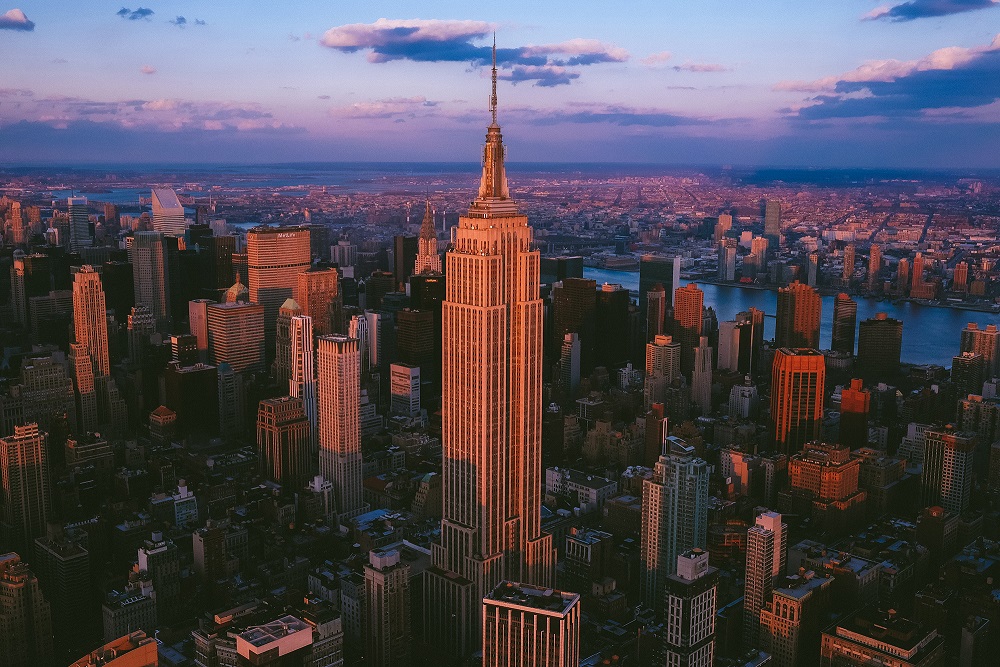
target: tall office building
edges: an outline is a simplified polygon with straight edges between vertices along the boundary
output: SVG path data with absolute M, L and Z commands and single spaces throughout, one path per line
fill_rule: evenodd
M 978 353 L 983 355 L 986 373 L 988 377 L 995 377 L 1000 376 L 1000 331 L 996 324 L 990 324 L 981 329 L 976 323 L 968 323 L 961 333 L 960 344 L 960 352 L 971 352 Z
M 866 446 L 868 442 L 868 418 L 870 410 L 871 393 L 863 388 L 863 381 L 859 379 L 852 379 L 849 387 L 844 387 L 841 393 L 839 442 L 853 449 Z
M 664 289 L 668 300 L 672 299 L 675 289 L 680 287 L 680 273 L 682 257 L 678 256 L 666 257 L 651 255 L 644 255 L 640 258 L 639 285 L 639 304 L 642 313 L 647 313 L 648 305 L 647 294 L 656 284 L 660 284 Z M 673 302 L 669 302 L 666 307 L 671 307 Z
M 773 199 L 765 200 L 764 225 L 764 235 L 770 239 L 780 239 L 781 233 L 781 202 Z M 778 249 L 779 242 L 772 241 L 773 248 Z
M 249 298 L 252 303 L 260 304 L 264 309 L 264 328 L 266 344 L 265 351 L 268 358 L 273 354 L 275 337 L 275 325 L 281 305 L 288 299 L 293 297 L 299 274 L 308 270 L 311 262 L 309 227 L 272 227 L 262 226 L 251 229 L 247 234 L 247 259 Z
M 595 338 L 595 322 L 597 285 L 595 280 L 580 278 L 566 278 L 561 285 L 554 286 L 552 300 L 552 314 L 553 324 L 550 343 L 554 349 L 558 349 L 567 333 L 575 333 L 579 335 L 581 348 L 581 361 L 584 372 L 589 373 L 593 366 Z
M 0 663 L 6 667 L 33 667 L 50 664 L 53 656 L 53 637 L 50 605 L 43 594 L 37 577 L 17 553 L 0 554 L 0 629 Z
M 173 189 L 153 189 L 151 194 L 152 208 L 152 226 L 154 231 L 159 232 L 166 236 L 170 236 L 183 239 L 187 227 L 184 209 Z
M 702 333 L 704 293 L 693 282 L 678 288 L 674 292 L 674 339 L 681 344 L 681 372 L 689 376 L 694 365 L 694 350 L 697 346 Z
M 692 401 L 703 416 L 711 413 L 712 405 L 712 386 L 713 376 L 712 371 L 713 349 L 708 346 L 708 340 L 707 336 L 701 336 L 698 347 L 694 351 L 694 364 L 692 374 Z
M 199 357 L 203 362 L 207 358 L 208 348 L 208 321 L 207 306 L 215 302 L 209 299 L 196 299 L 189 302 L 189 331 L 196 338 Z
M 369 552 L 369 563 L 364 566 L 366 622 L 364 635 L 366 640 L 366 663 L 376 667 L 406 667 L 410 666 L 412 640 L 411 631 L 410 566 L 400 558 L 400 550 L 388 548 Z
M 640 557 L 642 568 L 642 601 L 650 607 L 662 613 L 665 599 L 664 594 L 667 578 L 676 571 L 678 555 L 688 550 L 706 547 L 707 535 L 710 466 L 695 454 L 694 448 L 678 438 L 672 437 L 664 438 L 663 450 L 653 469 L 653 477 L 643 481 L 642 502 L 642 516 Z
M 771 656 L 773 667 L 796 667 L 816 664 L 816 650 L 819 645 L 822 624 L 828 619 L 829 603 L 834 577 L 817 576 L 812 570 L 786 577 L 775 588 L 760 615 L 761 632 L 760 637 L 760 648 Z
M 714 242 L 717 246 L 732 228 L 733 223 L 733 219 L 732 215 L 723 213 L 718 216 L 718 220 L 714 228 Z
M 897 264 L 896 295 L 903 296 L 907 295 L 909 289 L 910 263 L 907 258 L 901 258 Z
M 496 120 L 496 71 L 493 67 L 492 121 L 487 132 L 480 189 L 468 212 L 452 230 L 452 248 L 447 255 L 447 298 L 443 305 L 443 424 L 443 512 L 441 541 L 432 546 L 432 564 L 425 576 L 425 615 L 429 641 L 456 655 L 468 655 L 477 649 L 482 598 L 503 578 L 544 586 L 553 584 L 556 552 L 550 535 L 541 532 L 542 325 L 544 305 L 540 295 L 540 254 L 532 248 L 532 229 L 510 196 L 505 171 L 501 129 Z
M 360 393 L 360 353 L 357 339 L 333 335 L 318 337 L 317 369 L 319 381 L 317 385 L 319 466 L 320 474 L 333 484 L 338 515 L 341 521 L 345 521 L 361 513 L 367 507 L 362 501 L 362 459 L 360 439 L 359 399 Z
M 921 252 L 917 252 L 914 257 L 912 265 L 912 271 L 910 279 L 910 295 L 917 297 L 921 295 L 923 290 L 924 259 Z
M 735 239 L 727 239 L 717 245 L 717 279 L 725 281 L 734 281 L 736 278 L 736 266 L 737 248 Z
M 631 301 L 629 290 L 618 284 L 604 283 L 596 293 L 595 324 L 595 342 L 594 365 L 611 369 L 623 366 L 631 359 L 636 341 L 642 337 L 638 310 Z
M 170 306 L 170 278 L 163 234 L 156 231 L 143 231 L 134 234 L 130 257 L 134 273 L 135 305 L 148 307 L 156 322 L 158 329 L 162 332 L 168 331 L 170 326 L 169 310 Z
M 317 454 L 318 430 L 316 384 L 314 353 L 314 341 L 311 317 L 303 315 L 292 318 L 290 324 L 291 354 L 291 374 L 289 382 L 289 395 L 301 399 L 306 416 L 310 424 L 310 448 L 314 458 Z
M 418 244 L 418 251 L 413 270 L 413 274 L 434 273 L 440 273 L 442 269 L 441 259 L 438 250 L 437 237 L 434 225 L 434 213 L 429 199 L 426 203 L 425 212 L 422 222 Z
M 971 491 L 975 480 L 974 473 L 974 458 L 976 446 L 976 433 L 959 431 L 950 426 L 928 429 L 924 433 L 923 470 L 921 477 L 921 507 L 940 505 L 947 511 L 957 515 L 966 510 L 969 505 Z
M 93 365 L 84 345 L 80 343 L 72 343 L 68 357 L 69 365 L 72 373 L 76 398 L 77 431 L 81 433 L 93 432 L 98 430 L 99 424 L 98 397 Z
M 758 647 L 760 639 L 760 612 L 771 599 L 775 585 L 785 572 L 788 545 L 787 540 L 788 526 L 782 522 L 782 516 L 775 512 L 768 511 L 758 515 L 754 526 L 749 529 L 747 535 L 745 587 L 743 606 L 743 644 L 746 649 Z
M 871 244 L 869 251 L 869 256 L 867 280 L 867 287 L 869 291 L 877 291 L 880 287 L 880 277 L 882 262 L 881 250 L 880 246 L 876 244 Z
M 302 399 L 286 396 L 262 400 L 259 405 L 257 419 L 257 444 L 261 473 L 288 489 L 301 489 L 315 474 L 316 468 L 311 455 L 310 435 L 311 427 L 304 410 Z
M 297 302 L 291 298 L 287 298 L 279 310 L 275 325 L 275 352 L 273 368 L 277 385 L 282 389 L 287 386 L 291 376 L 291 321 L 293 317 L 302 315 L 302 310 Z
M 93 593 L 92 565 L 89 551 L 79 543 L 63 533 L 61 527 L 50 526 L 46 535 L 36 538 L 34 545 L 34 565 L 46 597 L 51 604 L 55 647 L 57 659 L 76 654 L 99 636 L 99 619 L 96 613 L 97 601 Z
M 74 275 L 73 294 L 74 334 L 76 342 L 83 345 L 91 360 L 95 376 L 106 376 L 110 374 L 110 366 L 108 348 L 107 313 L 100 275 L 90 265 L 85 265 Z
M 771 418 L 773 423 L 775 444 L 783 454 L 798 452 L 806 442 L 819 438 L 822 423 L 825 392 L 825 357 L 817 350 L 805 348 L 792 349 L 782 348 L 776 351 L 772 369 L 771 396 Z
M 855 348 L 855 334 L 857 322 L 857 303 L 845 293 L 839 293 L 835 299 L 832 330 L 831 350 L 853 355 Z
M 778 290 L 775 332 L 775 347 L 806 348 L 819 349 L 819 337 L 822 303 L 819 293 L 812 287 L 796 281 L 788 286 Z
M 580 663 L 580 645 L 581 617 L 579 595 L 542 587 L 503 581 L 482 599 L 482 643 L 483 667 L 577 667 Z
M 647 342 L 653 341 L 656 337 L 665 333 L 666 321 L 667 303 L 668 297 L 663 284 L 657 283 L 647 292 L 647 299 L 646 338 Z
M 646 345 L 646 362 L 644 387 L 646 408 L 648 409 L 655 403 L 663 403 L 666 389 L 681 375 L 681 347 L 679 342 L 674 341 L 672 336 L 657 335 L 654 340 Z
M 217 391 L 219 411 L 219 433 L 224 438 L 232 438 L 243 432 L 245 425 L 245 408 L 246 398 L 242 374 L 235 371 L 230 364 L 223 362 L 217 367 L 218 385 Z
M 298 275 L 295 299 L 302 309 L 302 314 L 312 318 L 313 328 L 316 335 L 325 335 L 342 331 L 343 325 L 343 299 L 339 289 L 339 276 L 336 268 L 315 268 L 315 267 Z
M 888 317 L 886 313 L 877 313 L 875 317 L 864 320 L 859 324 L 858 337 L 857 365 L 863 377 L 883 381 L 899 372 L 901 358 L 903 326 L 902 321 Z
M 970 395 L 977 395 L 982 392 L 985 379 L 985 360 L 981 354 L 972 352 L 964 352 L 952 358 L 951 375 L 951 380 L 957 396 L 962 399 Z
M 667 577 L 665 592 L 664 652 L 667 665 L 682 667 L 712 667 L 715 663 L 715 631 L 717 600 L 718 569 L 709 565 L 709 553 L 701 549 L 694 549 L 677 555 L 677 573 Z
M 855 245 L 853 243 L 845 245 L 843 255 L 842 281 L 845 286 L 849 286 L 854 273 L 855 257 L 856 249 Z
M 46 445 L 47 435 L 40 431 L 36 423 L 14 426 L 14 435 L 0 439 L 0 481 L 2 485 L 3 500 L 2 507 L 4 544 L 14 545 L 23 550 L 33 545 L 33 540 L 46 533 L 46 522 L 49 516 L 49 469 Z
M 393 414 L 408 417 L 414 417 L 420 415 L 420 368 L 404 364 L 390 364 L 390 409 Z
M 208 324 L 208 355 L 210 363 L 217 366 L 226 362 L 238 373 L 264 371 L 264 310 L 262 305 L 251 303 L 218 303 L 207 306 Z
M 577 333 L 565 333 L 561 350 L 559 364 L 559 376 L 561 389 L 567 398 L 574 398 L 580 383 L 580 363 L 581 353 L 579 337 Z
M 419 237 L 396 235 L 393 239 L 392 272 L 395 283 L 393 291 L 406 284 L 411 276 L 418 257 Z
M 93 238 L 89 219 L 88 200 L 84 197 L 69 197 L 67 202 L 69 221 L 69 247 L 71 252 L 79 252 L 83 249 L 93 245 Z M 64 245 L 66 239 L 60 239 Z

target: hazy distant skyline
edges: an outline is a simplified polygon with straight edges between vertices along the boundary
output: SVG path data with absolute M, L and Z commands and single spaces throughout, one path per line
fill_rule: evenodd
M 1000 0 L 911 0 L 907 2 L 766 0 L 756 3 L 709 0 L 697 3 L 618 3 L 574 2 L 520 3 L 374 2 L 345 6 L 320 1 L 264 5 L 226 0 L 209 3 L 153 0 L 141 5 L 61 0 L 18 0 L 17 6 L 0 6 L 0 47 L 5 59 L 0 85 L 0 162 L 270 162 L 315 160 L 472 161 L 478 157 L 487 116 L 489 50 L 495 29 L 501 70 L 500 115 L 512 161 L 586 161 L 890 167 L 997 167 L 1000 135 Z

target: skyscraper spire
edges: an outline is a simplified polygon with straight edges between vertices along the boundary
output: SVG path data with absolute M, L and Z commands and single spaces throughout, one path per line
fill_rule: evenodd
M 490 101 L 491 123 L 488 128 L 483 157 L 483 171 L 478 196 L 469 211 L 470 217 L 489 217 L 499 215 L 517 215 L 517 207 L 510 199 L 504 164 L 504 149 L 500 127 L 497 122 L 497 74 L 495 34 L 492 52 L 492 92 Z
M 498 102 L 497 93 L 497 69 L 496 46 L 496 36 L 494 31 L 493 39 L 492 56 L 492 91 L 490 103 L 492 122 L 492 126 L 497 126 L 497 106 Z

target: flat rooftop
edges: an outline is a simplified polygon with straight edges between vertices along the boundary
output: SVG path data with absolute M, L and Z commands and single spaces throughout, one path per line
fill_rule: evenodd
M 565 615 L 579 599 L 578 594 L 559 591 L 552 589 L 505 581 L 500 583 L 493 591 L 486 596 L 485 601 L 495 601 L 506 606 L 515 606 L 543 612 Z

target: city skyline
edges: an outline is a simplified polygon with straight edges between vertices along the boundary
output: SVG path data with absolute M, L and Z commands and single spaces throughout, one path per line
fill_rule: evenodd
M 137 162 L 275 162 L 312 160 L 445 161 L 474 153 L 473 130 L 487 103 L 481 85 L 488 76 L 490 39 L 496 32 L 505 124 L 512 133 L 512 161 L 631 162 L 678 164 L 758 164 L 863 167 L 988 167 L 998 146 L 1000 37 L 989 22 L 1000 13 L 994 0 L 879 3 L 855 0 L 844 4 L 767 2 L 754 7 L 722 7 L 719 3 L 637 8 L 625 19 L 609 17 L 599 4 L 494 7 L 481 12 L 453 2 L 426 3 L 410 12 L 388 2 L 330 9 L 317 2 L 239 12 L 238 3 L 163 2 L 133 8 L 103 3 L 83 9 L 69 2 L 23 2 L 0 17 L 0 37 L 12 63 L 0 94 L 0 136 L 8 147 L 6 161 L 90 163 L 119 159 Z M 86 49 L 71 48 L 79 39 L 97 44 Z

